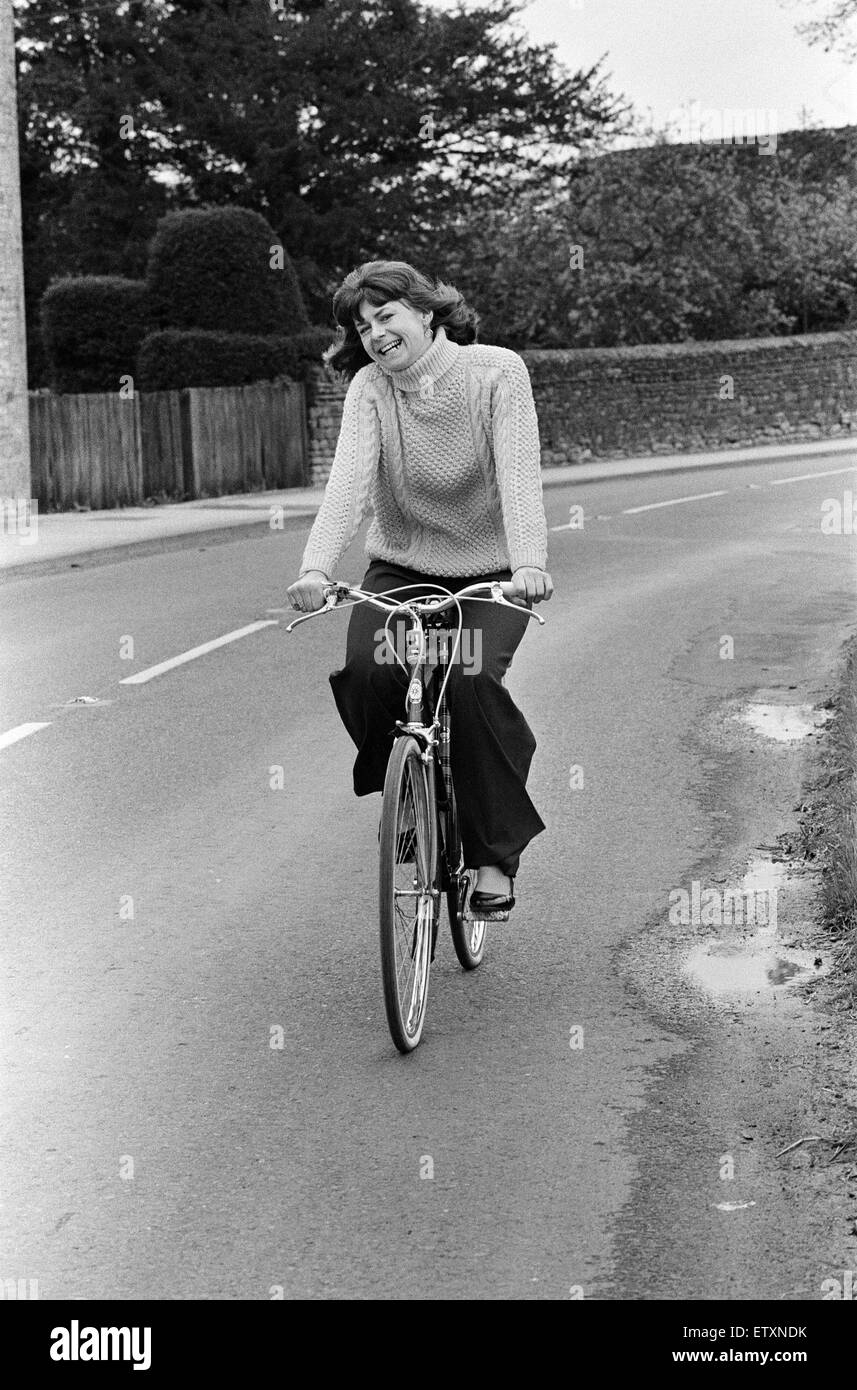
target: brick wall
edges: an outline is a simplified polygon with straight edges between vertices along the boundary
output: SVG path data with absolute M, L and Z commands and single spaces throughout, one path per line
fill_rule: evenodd
M 616 458 L 833 437 L 857 432 L 857 331 L 778 338 L 606 349 L 524 351 L 522 355 L 530 371 L 539 420 L 544 468 L 600 458 Z M 322 482 L 328 474 L 338 434 L 345 386 L 321 378 L 308 386 L 310 455 L 313 482 Z

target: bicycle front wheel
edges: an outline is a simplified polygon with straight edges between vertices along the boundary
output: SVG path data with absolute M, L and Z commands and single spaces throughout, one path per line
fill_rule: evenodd
M 420 755 L 420 746 L 415 738 L 403 735 L 395 740 L 388 764 L 383 795 L 380 837 L 379 903 L 381 963 L 385 1007 L 389 1028 L 396 1047 L 405 1054 L 419 1045 L 425 1019 L 432 950 L 439 904 L 437 835 L 433 798 L 429 787 L 427 768 Z

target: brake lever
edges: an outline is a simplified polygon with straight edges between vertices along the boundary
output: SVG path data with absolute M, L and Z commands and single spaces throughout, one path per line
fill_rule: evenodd
M 334 582 L 327 586 L 324 595 L 324 602 L 321 608 L 313 612 L 301 615 L 286 626 L 284 630 L 289 633 L 299 624 L 311 618 L 318 617 L 336 607 L 350 596 L 348 585 Z M 354 606 L 353 603 L 345 606 Z
M 525 615 L 536 620 L 541 625 L 545 625 L 546 620 L 524 604 L 517 604 L 503 598 L 502 603 L 506 606 L 512 607 L 518 611 L 523 611 Z
M 475 595 L 468 595 L 463 601 L 483 602 L 496 603 L 502 606 L 508 606 L 519 612 L 523 611 L 526 616 L 533 618 L 541 625 L 545 625 L 545 619 L 524 604 L 511 602 L 504 596 L 499 582 L 492 582 L 491 589 L 491 597 L 481 598 Z
M 284 629 L 285 632 L 289 633 L 297 626 L 306 621 L 319 616 L 325 612 L 328 605 L 325 605 L 325 607 L 310 613 L 303 614 L 290 622 Z

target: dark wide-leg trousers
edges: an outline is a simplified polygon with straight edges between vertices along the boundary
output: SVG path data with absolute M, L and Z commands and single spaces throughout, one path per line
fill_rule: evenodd
M 462 600 L 463 625 L 459 658 L 452 667 L 447 692 L 451 716 L 451 769 L 459 816 L 465 864 L 469 869 L 496 863 L 505 874 L 516 875 L 521 851 L 545 826 L 526 792 L 526 780 L 537 741 L 502 681 L 530 620 L 503 606 Z M 396 663 L 382 637 L 386 615 L 366 604 L 350 613 L 345 666 L 331 674 L 330 682 L 339 714 L 358 751 L 353 770 L 354 791 L 359 797 L 382 790 L 397 719 L 404 720 L 408 674 Z M 424 575 L 385 561 L 371 561 L 360 587 L 375 594 L 404 585 L 402 599 L 441 588 L 455 592 L 479 581 L 511 579 L 510 570 L 459 578 Z M 404 620 L 396 616 L 387 630 L 404 660 Z

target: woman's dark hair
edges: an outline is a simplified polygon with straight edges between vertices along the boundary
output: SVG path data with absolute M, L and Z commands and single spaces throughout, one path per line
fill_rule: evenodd
M 367 353 L 355 326 L 359 305 L 364 298 L 376 307 L 395 299 L 404 301 L 420 312 L 432 311 L 432 329 L 443 327 L 449 339 L 461 344 L 476 342 L 479 321 L 477 312 L 468 306 L 461 293 L 452 286 L 419 271 L 409 264 L 401 261 L 377 260 L 365 263 L 350 273 L 336 291 L 333 300 L 333 316 L 340 329 L 339 339 L 325 352 L 325 359 L 332 368 L 350 377 L 372 360 Z

